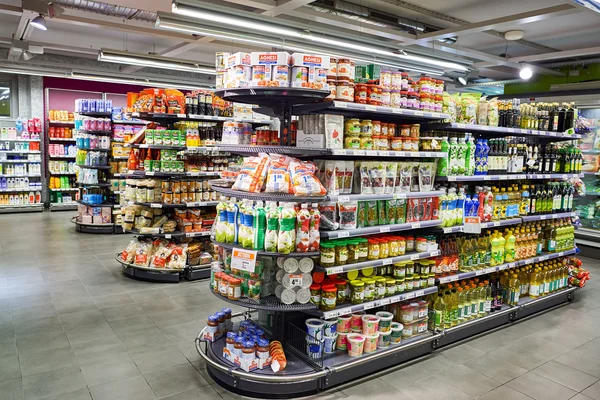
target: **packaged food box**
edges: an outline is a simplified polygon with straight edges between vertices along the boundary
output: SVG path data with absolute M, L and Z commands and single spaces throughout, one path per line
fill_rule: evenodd
M 81 223 L 90 224 L 92 223 L 92 216 L 90 215 L 81 215 L 81 219 L 80 217 Z
M 243 52 L 238 52 L 233 54 L 232 54 L 227 57 L 226 67 L 228 69 L 235 66 L 250 66 L 251 64 L 251 57 L 249 53 Z
M 103 207 L 101 213 L 102 220 L 103 222 L 101 223 L 110 223 L 111 221 L 111 215 L 112 209 L 109 207 Z
M 250 56 L 252 66 L 261 65 L 288 65 L 290 57 L 289 53 L 285 52 L 252 52 Z
M 293 53 L 291 59 L 291 66 L 312 67 L 317 67 L 322 68 L 326 70 L 330 68 L 330 58 L 329 56 L 309 54 L 307 53 Z
M 92 223 L 95 224 L 103 224 L 103 221 L 102 216 L 98 215 L 99 216 L 93 216 L 92 219 Z

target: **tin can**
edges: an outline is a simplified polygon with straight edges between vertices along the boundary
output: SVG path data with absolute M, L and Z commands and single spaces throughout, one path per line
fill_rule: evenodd
M 276 65 L 272 67 L 272 72 L 271 79 L 274 83 L 274 86 L 287 87 L 289 86 L 289 67 L 286 65 Z
M 307 87 L 308 85 L 308 68 L 306 67 L 292 67 L 292 78 L 291 82 L 293 87 Z

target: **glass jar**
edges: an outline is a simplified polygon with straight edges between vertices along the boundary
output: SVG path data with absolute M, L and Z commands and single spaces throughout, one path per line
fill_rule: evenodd
M 375 299 L 381 299 L 385 297 L 386 295 L 386 278 L 382 277 L 383 276 L 379 276 L 374 278 L 375 282 Z
M 320 257 L 320 265 L 323 267 L 331 267 L 335 266 L 335 246 L 333 243 L 321 242 L 320 247 L 321 254 Z
M 344 280 L 340 279 L 335 281 L 335 284 L 337 292 L 337 304 L 343 304 L 347 302 L 348 300 L 347 295 L 348 291 L 347 282 Z
M 368 239 L 368 247 L 369 245 L 368 252 L 368 259 L 371 260 L 375 260 L 380 258 L 380 249 L 379 242 L 375 239 Z
M 409 76 L 408 72 L 402 72 L 401 75 L 401 90 L 408 90 L 409 88 Z
M 369 246 L 368 239 L 363 238 L 359 238 L 361 239 L 358 239 L 358 245 L 359 253 L 358 262 L 360 262 L 367 261 L 369 252 Z
M 380 136 L 386 136 L 387 138 L 388 132 L 388 125 L 390 125 L 386 123 L 382 123 L 381 126 L 381 131 Z
M 396 237 L 388 237 L 389 247 L 389 255 L 390 257 L 394 257 L 398 256 L 398 242 Z
M 397 237 L 398 243 L 398 254 L 400 255 L 404 255 L 406 252 L 406 241 L 405 237 L 399 236 Z
M 417 140 L 420 136 L 420 124 L 414 124 L 410 125 L 410 137 L 413 138 L 417 138 Z
M 408 92 L 406 91 L 401 91 L 400 94 L 400 108 L 408 108 Z
M 401 95 L 399 90 L 394 89 L 390 91 L 390 106 L 393 108 L 400 108 L 401 102 Z
M 394 278 L 399 279 L 404 279 L 406 276 L 406 263 L 404 262 L 399 262 L 394 264 Z
M 412 276 L 415 272 L 414 266 L 414 262 L 412 261 L 406 261 L 405 264 L 406 272 L 406 276 L 407 278 Z
M 397 291 L 396 284 L 396 280 L 392 278 L 387 278 L 386 281 L 386 296 L 390 296 L 395 295 Z
M 355 85 L 354 96 L 354 100 L 356 103 L 365 104 L 367 103 L 367 85 L 365 84 L 357 84 Z
M 344 133 L 345 135 L 354 134 L 359 135 L 361 132 L 361 125 L 360 120 L 355 118 L 350 118 L 352 119 L 346 119 L 344 125 Z
M 381 150 L 380 145 L 380 140 L 381 136 L 379 135 L 374 135 L 373 138 L 373 150 Z
M 321 294 L 321 298 L 320 309 L 323 311 L 327 311 L 332 310 L 336 307 L 337 299 L 337 290 L 335 285 L 327 285 L 322 287 Z
M 382 88 L 381 95 L 381 105 L 389 107 L 391 104 L 391 90 L 386 88 Z
M 430 274 L 431 270 L 431 265 L 429 261 L 427 260 L 423 260 L 420 264 L 420 273 L 427 276 Z
M 338 80 L 336 83 L 336 96 L 335 100 L 353 102 L 354 98 L 354 84 L 347 81 L 342 81 Z
M 377 85 L 369 84 L 371 85 L 367 85 L 367 103 L 371 105 L 380 105 L 381 103 L 381 87 Z
M 427 93 L 422 93 L 419 95 L 420 101 L 420 110 L 425 111 L 429 111 L 430 109 L 430 95 Z
M 335 244 L 335 265 L 337 266 L 346 265 L 346 264 L 348 260 L 348 250 L 345 241 L 336 241 Z
M 435 284 L 435 275 L 434 273 L 430 273 L 428 276 L 427 281 L 427 287 L 433 287 Z
M 387 239 L 383 238 L 381 238 L 380 240 L 379 238 L 380 254 L 380 258 L 385 259 L 385 258 L 389 258 L 389 242 Z
M 315 283 L 310 286 L 311 299 L 309 300 L 318 307 L 320 306 L 321 298 L 321 285 L 316 283 Z
M 414 312 L 413 307 L 409 304 L 404 304 L 399 307 L 399 312 L 400 314 L 398 319 L 403 323 L 409 323 L 413 321 L 414 319 Z
M 407 252 L 414 251 L 415 245 L 414 237 L 412 236 L 407 236 L 406 239 L 406 250 Z
M 406 279 L 404 278 L 402 279 L 396 279 L 396 289 L 397 293 L 404 293 L 406 290 Z
M 416 240 L 415 247 L 416 251 L 420 253 L 422 252 L 426 252 L 427 250 L 427 239 L 425 238 L 417 238 Z
M 360 149 L 363 150 L 373 150 L 374 148 L 374 141 L 373 136 L 361 136 L 360 139 Z
M 354 263 L 358 262 L 359 255 L 358 242 L 356 239 L 350 239 L 352 240 L 347 240 L 348 256 L 348 264 Z
M 392 75 L 392 81 L 391 85 L 392 89 L 400 90 L 402 86 L 402 76 L 401 72 L 393 72 Z
M 360 137 L 358 134 L 345 134 L 344 137 L 344 148 L 347 149 L 359 149 L 360 147 L 361 142 Z
M 388 126 L 388 138 L 391 138 L 396 136 L 397 130 L 397 125 L 392 123 L 389 123 Z
M 380 135 L 381 133 L 381 121 L 372 121 L 373 127 L 373 135 Z
M 371 120 L 362 120 L 360 124 L 360 135 L 363 136 L 369 136 L 367 137 L 373 136 L 373 124 Z
M 350 300 L 352 304 L 360 304 L 364 302 L 364 301 L 365 293 L 364 295 L 365 287 L 365 283 L 362 281 L 358 280 L 354 280 L 350 282 Z
M 403 137 L 410 137 L 410 125 L 406 124 L 404 124 L 400 126 L 400 136 Z
M 403 150 L 403 138 L 401 137 L 393 137 L 391 140 L 391 148 L 392 150 L 401 151 Z
M 239 279 L 234 278 L 229 280 L 229 282 L 227 294 L 228 299 L 233 300 L 239 300 L 241 297 L 241 283 L 242 283 L 240 279 Z
M 409 137 L 404 137 L 403 140 L 403 150 L 406 151 L 412 151 L 413 146 L 412 141 L 413 140 Z
M 365 302 L 372 301 L 375 299 L 375 280 L 371 278 L 366 278 L 362 280 L 365 284 L 364 289 L 364 300 Z
M 383 88 L 391 89 L 392 85 L 392 77 L 393 75 L 391 71 L 387 71 L 383 70 L 380 73 L 380 83 Z

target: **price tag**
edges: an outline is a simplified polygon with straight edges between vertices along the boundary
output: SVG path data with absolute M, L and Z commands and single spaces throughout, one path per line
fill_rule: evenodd
M 431 113 L 431 116 L 434 118 L 441 118 L 441 114 L 439 113 Z
M 245 271 L 250 272 L 254 272 L 256 264 L 257 256 L 257 251 L 254 251 L 243 249 L 234 248 L 232 253 L 231 262 L 231 268 Z
M 176 117 L 181 118 L 186 118 L 186 114 L 180 113 L 176 115 L 178 116 Z
M 448 176 L 448 181 L 453 182 L 451 181 L 456 181 L 457 179 L 457 177 L 455 176 Z
M 475 272 L 475 276 L 479 276 L 484 274 L 486 273 L 485 270 L 478 270 L 476 271 Z
M 364 150 L 355 150 L 354 153 L 354 155 L 366 155 L 366 151 Z
M 403 110 L 398 108 L 392 108 L 392 113 L 397 114 L 403 114 Z
M 499 180 L 507 180 L 508 178 L 508 176 L 506 175 L 501 175 L 499 178 Z
M 556 136 L 556 132 L 549 132 L 549 136 Z
M 539 135 L 539 131 L 533 130 L 531 132 L 532 135 Z
M 380 229 L 380 233 L 385 233 L 390 232 L 390 227 L 388 226 L 384 226 L 386 227 L 381 227 Z
M 292 286 L 302 286 L 303 278 L 302 279 L 302 274 L 291 274 L 290 276 L 289 274 L 290 284 Z
M 393 199 L 406 199 L 407 197 L 405 193 L 401 193 L 397 194 L 393 194 Z
M 196 235 L 196 234 L 192 232 L 193 233 L 186 233 L 185 236 L 189 238 L 190 237 L 195 237 Z
M 347 108 L 347 104 L 344 102 L 335 101 L 334 103 L 334 107 L 337 108 L 345 108 L 343 109 Z
M 514 268 L 518 265 L 517 264 L 516 262 L 513 262 L 508 264 L 508 268 Z
M 507 131 L 510 133 L 514 133 L 514 129 L 512 128 L 507 128 Z
M 414 115 L 417 116 L 422 116 L 425 114 L 421 111 L 414 111 Z
M 545 261 L 549 259 L 549 256 L 542 256 L 538 259 L 541 261 Z
M 500 226 L 501 224 L 501 223 L 497 221 L 498 222 L 493 222 L 493 226 L 496 227 Z
M 489 129 L 489 126 L 481 126 L 480 128 L 482 129 L 480 130 L 489 131 L 490 127 Z
M 401 301 L 401 296 L 394 296 L 389 298 L 390 302 L 390 304 L 396 303 Z
M 155 172 L 153 171 L 147 171 L 145 174 L 148 176 L 154 176 L 155 174 Z
M 496 268 L 494 267 L 488 267 L 490 268 L 486 268 L 485 271 L 486 274 L 492 273 L 496 271 Z
M 391 299 L 389 298 L 384 298 L 380 300 L 381 305 L 384 306 L 382 305 L 387 305 L 391 303 Z
M 488 175 L 484 175 L 483 178 L 484 181 L 488 181 L 492 180 L 492 177 Z
M 424 157 L 432 157 L 432 153 L 430 152 L 425 152 L 424 155 Z
M 557 219 L 559 217 L 558 214 L 552 214 L 552 219 Z
M 559 252 L 558 255 L 558 257 L 560 257 L 564 256 L 564 252 Z
M 382 265 L 391 265 L 392 263 L 392 259 L 388 258 L 389 259 L 383 259 L 381 262 Z
M 541 215 L 540 218 L 540 220 L 546 220 L 546 215 Z
M 402 151 L 397 151 L 396 154 L 397 156 L 402 157 L 406 156 L 406 152 Z
M 134 117 L 138 117 L 141 115 L 137 112 L 134 112 L 130 114 L 132 115 L 130 116 Z
M 406 293 L 405 298 L 406 299 L 411 299 L 415 298 L 415 292 L 408 292 L 410 293 Z
M 338 196 L 338 202 L 349 202 L 350 200 L 349 196 Z
M 381 156 L 389 156 L 390 154 L 390 152 L 388 151 L 380 151 L 377 153 Z
M 416 222 L 418 223 L 412 223 L 411 225 L 412 229 L 416 229 L 421 227 L 421 226 L 420 222 Z
M 521 129 L 521 133 L 523 134 L 527 134 L 528 132 L 528 130 L 526 129 Z
M 341 149 L 333 149 L 332 152 L 333 155 L 343 155 L 350 154 L 350 151 L 345 150 Z
M 167 239 L 171 239 L 172 237 L 172 235 L 170 234 L 165 234 L 165 238 Z
M 337 238 L 341 238 L 349 237 L 349 232 L 347 231 L 343 231 L 345 232 L 338 232 Z
M 363 309 L 366 310 L 378 307 L 380 306 L 380 302 L 379 301 L 376 301 L 372 302 L 364 303 Z
M 365 108 L 366 111 L 377 111 L 377 106 L 371 105 L 366 105 Z
M 421 257 L 417 254 L 414 254 L 410 256 L 410 260 L 412 261 L 417 260 Z
M 501 271 L 509 268 L 509 265 L 508 264 L 504 264 L 499 266 L 498 265 L 498 270 Z
M 153 208 L 162 208 L 162 204 L 160 203 L 150 203 L 150 207 Z
M 550 179 L 551 177 L 551 175 L 550 174 L 546 174 L 542 177 L 545 179 Z
M 139 147 L 142 148 L 147 148 L 150 146 L 147 144 L 140 144 Z
M 458 128 L 464 129 L 465 127 L 466 129 L 466 125 L 464 124 L 459 123 L 458 125 L 457 123 Z
M 344 268 L 339 266 L 337 267 L 327 268 L 326 270 L 327 274 L 331 275 L 332 274 L 336 274 L 344 272 Z
M 424 291 L 423 290 L 419 290 L 415 292 L 415 297 L 420 297 L 425 295 Z
M 567 179 L 568 177 L 568 175 L 567 174 L 563 174 L 562 177 L 562 179 Z
M 441 251 L 440 250 L 436 250 L 436 251 L 430 253 L 430 256 L 433 257 L 441 255 Z

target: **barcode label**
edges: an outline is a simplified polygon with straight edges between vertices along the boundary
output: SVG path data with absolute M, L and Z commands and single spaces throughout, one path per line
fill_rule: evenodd
M 527 134 L 528 132 L 528 130 L 526 129 L 521 129 L 521 133 L 523 134 Z
M 355 150 L 354 153 L 354 155 L 366 155 L 366 151 L 364 150 Z
M 381 227 L 380 229 L 380 233 L 383 233 L 390 232 L 390 227 Z
M 349 232 L 345 231 L 346 232 L 338 232 L 338 238 L 350 237 L 349 236 Z
M 381 305 L 387 305 L 391 303 L 391 299 L 389 298 L 385 298 L 380 300 Z
M 333 267 L 331 268 L 327 268 L 326 270 L 327 274 L 336 274 L 341 273 L 345 270 L 344 269 L 343 267 Z
M 414 115 L 417 116 L 422 116 L 425 114 L 421 111 L 414 111 Z
M 501 223 L 499 222 L 494 222 L 493 225 L 495 227 L 497 227 L 501 225 Z
M 552 214 L 552 219 L 555 219 L 559 217 L 558 214 Z
M 176 117 L 181 118 L 185 118 L 186 116 L 186 114 L 180 113 L 176 115 L 178 116 Z
M 424 155 L 424 157 L 432 157 L 432 153 L 430 152 L 425 152 Z
M 541 261 L 545 261 L 549 259 L 549 256 L 543 256 L 538 259 Z
M 483 270 L 478 270 L 476 271 L 475 272 L 475 276 L 479 276 L 485 274 L 485 271 Z
M 401 114 L 403 113 L 402 109 L 394 108 L 392 108 L 392 113 L 397 114 Z
M 434 118 L 441 118 L 441 114 L 439 113 L 431 113 L 431 116 Z
M 417 254 L 412 255 L 410 257 L 411 261 L 417 260 L 421 257 Z
M 377 111 L 377 107 L 373 105 L 366 105 L 365 108 L 365 110 L 370 111 Z
M 150 206 L 152 208 L 162 208 L 162 204 L 158 203 L 151 203 Z
M 546 215 L 541 215 L 540 218 L 540 220 L 546 220 Z
M 382 265 L 388 265 L 392 264 L 392 259 L 383 259 L 382 261 Z
M 342 102 L 336 101 L 334 105 L 336 109 L 337 108 L 347 108 L 347 104 L 344 102 Z
M 172 235 L 170 234 L 165 234 L 165 238 L 167 239 L 171 239 Z
M 381 156 L 388 156 L 390 155 L 389 151 L 380 151 L 377 153 Z
M 481 130 L 489 131 L 490 127 L 489 129 L 489 126 L 481 126 L 481 128 L 480 126 Z
M 415 298 L 415 292 L 410 292 L 405 295 L 405 299 L 410 299 Z
M 338 199 L 339 202 L 349 202 L 350 200 L 349 196 L 339 196 Z
M 406 156 L 406 152 L 402 151 L 398 151 L 397 153 L 396 151 L 396 155 L 400 157 L 402 157 Z
M 466 128 L 466 125 L 464 124 L 460 124 L 460 123 L 456 125 L 460 128 Z
M 154 176 L 155 174 L 155 172 L 153 171 L 147 171 L 145 174 L 148 176 Z
M 390 303 L 396 303 L 401 301 L 401 296 L 394 296 L 390 298 L 389 297 Z
M 411 226 L 414 230 L 415 229 L 420 228 L 421 226 L 421 224 L 417 222 L 418 223 L 412 223 Z
M 399 194 L 393 194 L 393 198 L 396 199 L 406 199 L 407 197 L 405 193 L 401 193 Z
M 512 128 L 507 128 L 507 131 L 511 133 L 515 132 L 514 131 L 514 129 Z
M 424 291 L 423 290 L 419 290 L 415 292 L 415 297 L 420 297 L 425 295 Z

